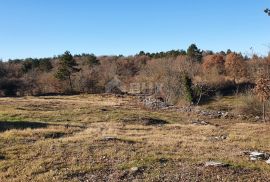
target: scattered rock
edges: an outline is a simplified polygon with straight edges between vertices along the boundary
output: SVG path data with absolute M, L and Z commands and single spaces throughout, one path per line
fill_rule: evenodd
M 112 136 L 105 136 L 105 138 L 104 136 L 102 140 L 105 141 L 115 141 L 120 140 L 116 137 Z
M 209 125 L 209 123 L 205 121 L 197 119 L 195 120 L 190 121 L 193 123 L 191 124 L 198 125 Z
M 205 167 L 228 167 L 229 165 L 230 164 L 225 164 L 221 162 L 213 161 L 209 161 L 205 163 Z
M 144 107 L 148 108 L 149 109 L 163 109 L 169 106 L 162 100 L 164 99 L 159 98 L 155 98 L 149 97 L 143 100 Z
M 52 133 L 48 133 L 44 135 L 44 138 L 47 139 L 49 138 L 54 139 L 60 138 L 66 135 L 66 133 L 62 132 L 54 132 Z
M 139 168 L 137 167 L 133 167 L 129 170 L 132 172 L 138 172 L 139 170 Z
M 119 138 L 112 136 L 107 136 L 103 137 L 100 141 L 111 142 L 119 142 L 123 143 L 132 144 L 137 143 L 135 141 L 126 139 Z
M 250 160 L 252 161 L 261 160 L 265 160 L 269 159 L 270 155 L 269 157 L 269 154 L 255 151 L 254 152 L 250 152 L 249 156 L 250 154 Z
M 211 137 L 210 140 L 213 141 L 222 141 L 227 139 L 228 135 L 224 134 L 225 135 L 215 136 Z
M 223 118 L 228 118 L 229 117 L 229 113 L 227 112 L 223 113 L 225 112 L 223 112 L 221 113 Z
M 129 172 L 131 173 L 129 174 L 135 175 L 139 175 L 137 174 L 143 173 L 144 170 L 143 167 L 132 167 L 133 168 L 130 168 Z
M 247 151 L 249 152 L 244 152 L 245 155 L 249 155 L 251 161 L 264 160 L 269 160 L 270 156 L 270 154 L 262 152 L 254 151 L 251 152 Z
M 256 120 L 260 120 L 260 117 L 258 116 L 255 117 Z

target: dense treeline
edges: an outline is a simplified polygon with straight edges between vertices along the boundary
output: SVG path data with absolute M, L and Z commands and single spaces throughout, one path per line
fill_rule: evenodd
M 147 93 L 154 92 L 159 95 L 169 103 L 174 104 L 182 100 L 195 103 L 200 102 L 203 96 L 210 95 L 219 91 L 226 92 L 241 90 L 241 85 L 255 85 L 257 80 L 263 75 L 269 75 L 268 71 L 270 67 L 270 56 L 266 57 L 261 57 L 254 55 L 250 58 L 229 50 L 225 52 L 201 51 L 194 43 L 186 50 L 174 50 L 166 52 L 154 53 L 146 53 L 142 51 L 136 55 L 127 57 L 121 56 L 107 56 L 97 57 L 92 54 L 73 55 L 67 51 L 62 55 L 52 58 L 32 59 L 34 58 L 10 60 L 6 62 L 0 62 L 0 96 L 7 96 L 39 95 L 56 94 L 89 93 L 105 93 L 107 84 L 116 79 L 121 80 L 122 92 L 130 92 L 132 85 L 137 84 L 137 92 Z M 158 84 L 161 89 L 157 90 Z

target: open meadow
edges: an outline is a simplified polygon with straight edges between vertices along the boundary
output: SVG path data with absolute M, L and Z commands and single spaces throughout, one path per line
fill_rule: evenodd
M 134 180 L 141 181 L 270 181 L 270 165 L 263 160 L 251 161 L 246 152 L 251 151 L 257 151 L 270 152 L 270 125 L 251 120 L 231 117 L 224 117 L 218 118 L 198 115 L 194 113 L 184 112 L 174 107 L 162 110 L 150 111 L 141 107 L 136 97 L 126 96 L 103 95 L 58 96 L 36 97 L 0 98 L 0 181 L 130 181 Z M 219 103 L 223 108 L 230 105 L 230 97 L 214 103 L 216 108 Z M 218 161 L 224 165 L 218 166 L 204 165 L 210 161 Z M 204 123 L 195 123 L 191 121 L 201 119 Z

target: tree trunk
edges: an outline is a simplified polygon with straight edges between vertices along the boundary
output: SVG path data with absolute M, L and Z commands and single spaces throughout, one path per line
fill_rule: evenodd
M 73 89 L 72 82 L 71 80 L 71 76 L 69 76 L 69 83 L 71 91 L 72 93 Z
M 236 94 L 238 97 L 239 91 L 239 84 L 237 84 L 236 89 Z
M 265 117 L 266 119 L 265 114 L 265 101 L 263 101 L 263 121 L 266 122 L 266 120 Z
M 201 89 L 199 98 L 196 104 L 198 106 L 200 103 L 202 96 L 202 91 Z

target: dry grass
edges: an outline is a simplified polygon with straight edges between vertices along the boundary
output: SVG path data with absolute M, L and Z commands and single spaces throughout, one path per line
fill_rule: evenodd
M 269 134 L 270 124 L 250 123 L 239 121 L 217 119 L 215 120 L 207 119 L 212 125 L 200 126 L 191 124 L 189 120 L 195 116 L 174 111 L 159 111 L 152 112 L 144 110 L 136 106 L 134 98 L 129 97 L 121 98 L 105 95 L 85 95 L 81 96 L 49 97 L 0 98 L 0 179 L 5 181 L 126 181 L 136 179 L 140 181 L 269 181 L 270 166 L 262 161 L 252 162 L 242 152 L 250 150 L 256 150 L 270 152 L 270 138 Z M 124 123 L 125 119 L 150 117 L 164 120 L 170 123 L 160 126 L 146 126 L 139 123 Z M 207 168 L 202 165 L 208 160 L 216 160 L 231 164 L 229 168 Z M 215 140 L 214 138 L 221 135 L 227 135 L 226 140 Z M 220 102 L 229 107 L 233 102 L 228 100 Z M 135 172 L 129 169 L 137 166 L 139 170 Z M 111 140 L 103 139 L 110 136 Z

